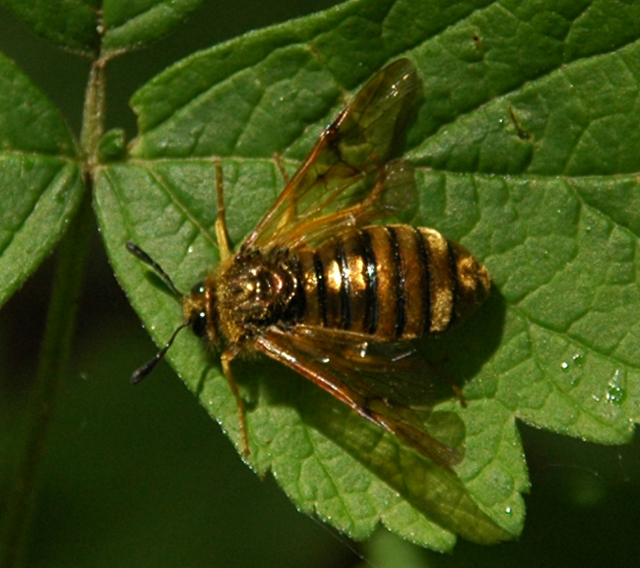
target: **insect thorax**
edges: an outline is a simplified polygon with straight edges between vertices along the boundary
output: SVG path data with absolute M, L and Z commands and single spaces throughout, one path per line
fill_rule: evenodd
M 222 267 L 215 280 L 215 307 L 210 311 L 212 319 L 216 320 L 219 335 L 223 336 L 229 343 L 237 343 L 254 335 L 274 324 L 291 325 L 297 321 L 299 311 L 297 304 L 300 288 L 296 268 L 297 259 L 286 250 L 274 250 L 270 251 L 253 251 L 236 255 L 227 265 Z

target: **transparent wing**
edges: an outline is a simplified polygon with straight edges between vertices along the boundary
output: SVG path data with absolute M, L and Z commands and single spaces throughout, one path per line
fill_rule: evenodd
M 324 236 L 331 227 L 334 232 L 344 226 L 356 225 L 386 213 L 401 201 L 397 196 L 402 194 L 406 198 L 413 190 L 413 170 L 403 162 L 389 162 L 390 157 L 420 94 L 420 83 L 414 66 L 408 59 L 400 59 L 387 66 L 371 79 L 328 127 L 324 130 L 314 148 L 269 211 L 243 243 L 242 248 L 269 248 L 279 245 L 291 248 Z M 393 202 L 384 199 L 384 195 L 392 196 Z
M 367 419 L 388 431 L 408 444 L 421 454 L 446 468 L 450 468 L 463 458 L 460 446 L 464 438 L 464 426 L 458 416 L 451 413 L 445 421 L 440 414 L 437 423 L 429 424 L 429 403 L 433 404 L 433 399 L 429 397 L 429 376 L 422 373 L 416 358 L 412 358 L 408 352 L 403 356 L 393 358 L 377 354 L 368 354 L 348 332 L 327 331 L 323 328 L 295 328 L 286 331 L 273 327 L 254 341 L 260 351 L 291 368 L 320 387 Z M 415 397 L 419 394 L 420 401 Z

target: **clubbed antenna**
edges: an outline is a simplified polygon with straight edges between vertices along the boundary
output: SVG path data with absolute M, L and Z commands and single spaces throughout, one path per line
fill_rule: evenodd
M 156 355 L 133 373 L 130 379 L 131 384 L 137 384 L 149 374 L 160 360 L 163 359 L 178 333 L 186 327 L 190 325 L 190 322 L 185 322 L 174 331 L 167 343 Z
M 132 384 L 137 384 L 149 374 L 155 367 L 160 360 L 162 360 L 173 343 L 177 335 L 181 330 L 190 325 L 191 322 L 187 321 L 179 326 L 173 333 L 164 347 L 150 360 L 133 373 L 130 380 Z M 146 264 L 152 267 L 176 297 L 181 298 L 184 296 L 175 286 L 170 278 L 160 265 L 155 261 L 144 251 L 130 240 L 126 245 L 127 250 Z
M 181 298 L 184 296 L 175 286 L 170 278 L 158 263 L 151 258 L 146 252 L 129 240 L 126 244 L 127 250 L 142 261 L 153 268 L 156 273 L 160 276 L 163 281 L 176 296 Z

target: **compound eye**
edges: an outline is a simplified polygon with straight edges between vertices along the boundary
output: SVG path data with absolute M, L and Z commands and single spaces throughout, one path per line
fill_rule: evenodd
M 205 336 L 207 332 L 207 320 L 206 313 L 203 311 L 195 315 L 195 316 L 192 320 L 191 325 L 192 329 L 196 336 L 201 337 Z
M 193 296 L 200 295 L 204 295 L 205 289 L 204 282 L 199 282 L 192 287 L 191 294 Z

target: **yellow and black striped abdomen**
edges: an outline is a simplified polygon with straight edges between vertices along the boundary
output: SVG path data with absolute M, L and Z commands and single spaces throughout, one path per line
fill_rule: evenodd
M 314 250 L 303 250 L 298 253 L 305 296 L 304 313 L 300 319 L 302 323 L 352 331 L 367 334 L 379 341 L 407 340 L 427 334 L 445 331 L 455 322 L 473 311 L 485 299 L 490 287 L 490 278 L 486 269 L 462 246 L 447 240 L 434 229 L 412 227 L 408 225 L 390 225 L 386 226 L 372 226 L 348 231 L 329 239 Z

